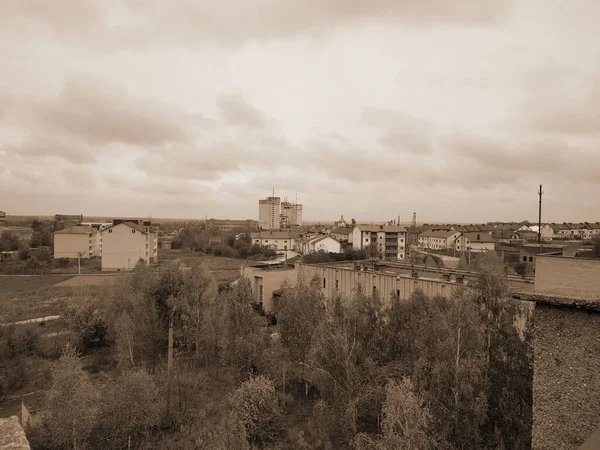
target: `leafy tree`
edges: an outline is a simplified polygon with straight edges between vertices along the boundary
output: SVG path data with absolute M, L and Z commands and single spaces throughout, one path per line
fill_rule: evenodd
M 600 235 L 596 235 L 592 240 L 593 248 L 593 252 L 594 256 L 600 258 Z
M 51 383 L 44 404 L 44 414 L 43 423 L 49 432 L 48 437 L 50 445 L 54 448 L 84 448 L 95 424 L 98 412 L 97 404 L 98 394 L 86 373 L 82 370 L 81 363 L 74 349 L 67 347 L 63 352 L 61 356 L 51 369 Z
M 305 362 L 310 351 L 314 334 L 323 316 L 325 301 L 319 278 L 315 277 L 307 283 L 304 279 L 299 279 L 295 287 L 286 286 L 276 312 L 280 326 L 282 342 L 287 349 L 292 360 L 296 362 Z
M 251 377 L 231 394 L 229 400 L 232 410 L 237 418 L 244 426 L 246 431 L 246 435 L 250 443 L 261 445 L 273 441 L 281 432 L 281 424 L 282 412 L 279 405 L 274 385 L 271 380 L 263 376 Z
M 16 234 L 8 231 L 4 231 L 0 237 L 0 251 L 15 251 L 21 248 L 20 240 Z
M 200 450 L 228 450 L 232 449 L 241 450 L 252 450 L 246 436 L 246 430 L 244 424 L 234 412 L 227 412 L 214 430 L 207 430 L 206 435 L 195 440 L 196 447 Z
M 90 298 L 86 298 L 82 303 L 69 305 L 65 312 L 64 317 L 68 327 L 74 334 L 76 342 L 76 348 L 83 350 L 96 345 L 104 345 L 108 327 L 96 306 Z
M 205 316 L 209 306 L 215 303 L 217 295 L 217 283 L 211 273 L 199 264 L 195 264 L 192 268 L 185 276 L 183 280 L 183 285 L 179 295 L 173 304 L 179 308 L 178 314 L 181 324 L 181 332 L 183 340 L 188 347 L 192 348 L 195 354 L 195 361 L 198 362 L 201 356 L 203 333 L 205 329 Z
M 137 449 L 141 439 L 147 436 L 159 423 L 161 415 L 161 402 L 159 396 L 159 388 L 151 375 L 141 370 L 126 371 L 117 378 L 112 384 L 108 384 L 102 393 L 101 402 L 101 409 L 98 415 L 98 423 L 96 431 L 99 444 L 97 448 L 126 448 L 130 445 Z

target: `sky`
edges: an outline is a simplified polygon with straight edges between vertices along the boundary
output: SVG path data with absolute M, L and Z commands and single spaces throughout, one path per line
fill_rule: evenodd
M 419 221 L 466 222 L 537 220 L 539 184 L 544 184 L 543 221 L 600 221 L 600 4 L 599 0 L 250 0 L 171 0 L 3 0 L 0 6 L 0 209 L 11 215 L 81 214 L 91 216 L 258 219 L 258 199 L 275 194 L 303 204 L 305 220 L 334 220 L 343 214 L 346 219 L 410 221 L 415 211 Z

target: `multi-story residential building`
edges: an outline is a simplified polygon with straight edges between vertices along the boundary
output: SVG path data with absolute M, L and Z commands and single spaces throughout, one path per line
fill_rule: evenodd
M 249 219 L 248 220 L 216 219 L 211 218 L 205 221 L 206 226 L 209 228 L 213 228 L 222 231 L 232 231 L 242 229 L 254 229 L 258 228 L 258 221 Z
M 495 249 L 496 240 L 489 232 L 468 232 L 464 233 L 461 233 L 459 237 L 455 240 L 454 245 L 457 251 L 466 251 L 479 252 L 494 251 Z
M 293 227 L 302 226 L 302 222 L 303 206 L 300 204 L 292 203 L 285 201 L 281 203 L 280 226 L 283 227 Z
M 300 254 L 305 254 L 322 251 L 329 253 L 341 253 L 341 243 L 330 235 L 317 235 L 315 236 L 307 237 L 296 241 L 296 249 Z
M 101 256 L 102 250 L 102 235 L 101 231 L 106 228 L 112 225 L 112 222 L 82 222 L 81 226 L 89 227 L 93 228 L 96 232 L 94 235 L 94 252 L 95 256 Z
M 372 254 L 367 256 L 379 256 L 385 259 L 396 259 L 401 260 L 406 258 L 407 250 L 407 230 L 403 227 L 399 226 L 379 225 L 361 225 L 354 227 L 352 234 L 352 244 L 355 249 L 362 249 L 369 247 L 371 251 L 377 252 L 378 255 Z
M 102 230 L 102 257 L 101 266 L 103 271 L 111 271 L 132 270 L 140 260 L 146 265 L 156 264 L 158 253 L 158 235 L 151 226 L 127 221 L 120 221 Z
M 291 250 L 296 251 L 296 241 L 300 238 L 300 234 L 298 231 L 290 230 L 269 230 L 253 233 L 251 233 L 251 240 L 252 244 L 257 244 L 263 246 L 269 247 L 275 250 L 280 250 L 284 251 Z
M 419 247 L 426 249 L 444 250 L 453 248 L 455 242 L 462 232 L 451 230 L 436 230 L 434 231 L 424 231 L 419 236 Z
M 90 226 L 75 226 L 54 232 L 54 258 L 89 258 L 97 255 L 96 239 L 99 232 Z
M 268 198 L 259 200 L 259 227 L 264 230 L 280 229 L 281 201 L 279 197 L 268 197 Z
M 6 212 L 2 211 L 0 211 L 0 226 L 2 226 L 6 224 L 6 216 L 7 216 Z

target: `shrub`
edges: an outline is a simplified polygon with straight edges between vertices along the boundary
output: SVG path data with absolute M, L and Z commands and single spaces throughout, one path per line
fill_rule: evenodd
M 69 258 L 64 257 L 56 260 L 56 267 L 61 268 L 67 268 L 69 267 L 71 262 Z
M 107 326 L 103 319 L 98 312 L 94 304 L 89 300 L 80 305 L 72 305 L 67 308 L 64 316 L 68 326 L 73 331 L 77 341 L 76 344 L 77 348 L 83 350 L 91 347 L 104 345 L 107 333 Z
M 260 445 L 272 441 L 278 437 L 281 431 L 281 411 L 273 382 L 269 379 L 263 376 L 251 377 L 230 395 L 230 404 L 237 418 L 241 421 L 245 428 L 247 437 L 250 443 Z

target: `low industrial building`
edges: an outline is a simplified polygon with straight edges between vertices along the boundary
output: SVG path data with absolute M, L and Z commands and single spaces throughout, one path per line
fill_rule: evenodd
M 95 256 L 98 249 L 97 244 L 97 236 L 100 232 L 89 226 L 75 226 L 54 232 L 54 258 L 81 258 L 86 259 Z
M 283 284 L 286 283 L 295 284 L 297 280 L 297 272 L 293 266 L 279 263 L 280 264 L 257 263 L 257 264 L 241 267 L 241 275 L 249 280 L 255 303 L 258 304 L 265 313 L 272 313 L 276 305 L 276 300 Z
M 140 260 L 146 266 L 157 263 L 158 249 L 158 236 L 151 226 L 127 221 L 119 221 L 119 223 L 114 224 L 102 230 L 102 256 L 101 265 L 102 271 L 111 271 L 132 270 Z

